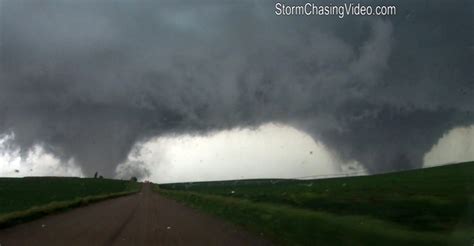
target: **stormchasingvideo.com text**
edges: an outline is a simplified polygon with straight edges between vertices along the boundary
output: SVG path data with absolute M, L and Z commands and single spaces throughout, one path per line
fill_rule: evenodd
M 336 16 L 342 19 L 347 16 L 392 16 L 396 15 L 397 11 L 396 6 L 392 5 L 379 5 L 375 6 L 369 5 L 363 5 L 359 3 L 347 3 L 336 5 L 318 5 L 314 3 L 306 2 L 308 3 L 294 5 L 278 2 L 274 5 L 275 9 L 274 13 L 278 16 Z

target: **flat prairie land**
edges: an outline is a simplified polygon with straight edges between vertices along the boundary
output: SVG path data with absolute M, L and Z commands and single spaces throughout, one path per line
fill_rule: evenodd
M 397 245 L 403 243 L 410 245 L 471 245 L 474 238 L 474 162 L 376 175 L 312 180 L 245 180 L 168 184 L 160 185 L 156 189 L 163 194 L 193 207 L 226 219 L 258 233 L 266 235 L 278 244 L 299 245 Z
M 0 178 L 0 227 L 3 227 L 37 218 L 48 214 L 69 208 L 87 204 L 91 202 L 126 194 L 136 192 L 140 189 L 141 184 L 135 182 L 105 179 L 79 178 L 53 177 L 28 177 L 26 178 Z

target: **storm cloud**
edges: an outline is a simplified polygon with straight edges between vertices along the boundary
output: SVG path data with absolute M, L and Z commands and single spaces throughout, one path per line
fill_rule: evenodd
M 421 167 L 423 155 L 451 128 L 474 124 L 474 75 L 472 67 L 474 54 L 473 28 L 474 5 L 472 1 L 406 1 L 393 2 L 397 7 L 397 15 L 388 17 L 303 17 L 275 16 L 273 1 L 68 1 L 0 0 L 0 134 L 13 134 L 8 146 L 26 152 L 37 144 L 63 161 L 75 160 L 89 176 L 96 171 L 107 176 L 112 175 L 117 165 L 125 161 L 133 146 L 157 136 L 173 134 L 203 134 L 224 129 L 255 127 L 270 122 L 284 123 L 303 130 L 325 145 L 343 160 L 357 160 L 371 173 Z

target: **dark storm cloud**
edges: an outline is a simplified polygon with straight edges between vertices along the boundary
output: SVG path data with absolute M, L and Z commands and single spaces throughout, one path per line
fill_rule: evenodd
M 24 151 L 37 144 L 64 160 L 74 158 L 88 174 L 98 171 L 109 176 L 118 164 L 124 161 L 134 144 L 162 134 L 187 133 L 201 133 L 233 127 L 253 127 L 266 122 L 277 121 L 303 129 L 326 145 L 342 158 L 357 160 L 373 172 L 420 166 L 423 155 L 444 133 L 454 127 L 473 123 L 474 76 L 472 70 L 474 46 L 472 26 L 473 1 L 407 1 L 397 2 L 397 16 L 383 18 L 371 17 L 278 17 L 274 15 L 273 2 L 251 1 L 67 1 L 2 0 L 0 4 L 0 134 L 14 133 L 15 138 L 12 143 Z

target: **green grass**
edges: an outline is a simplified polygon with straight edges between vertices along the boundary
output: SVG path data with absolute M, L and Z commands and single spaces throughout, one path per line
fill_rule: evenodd
M 126 181 L 104 179 L 48 177 L 36 177 L 32 178 L 0 178 L 0 227 L 4 227 L 30 220 L 44 215 L 93 202 L 123 195 L 138 191 L 141 185 L 139 183 Z
M 371 176 L 315 180 L 256 180 L 168 184 L 159 186 L 162 193 L 185 203 L 227 219 L 257 232 L 263 232 L 276 241 L 284 244 L 311 245 L 315 243 L 335 245 L 399 244 L 404 243 L 411 245 L 471 245 L 470 241 L 474 238 L 474 162 L 432 168 Z

